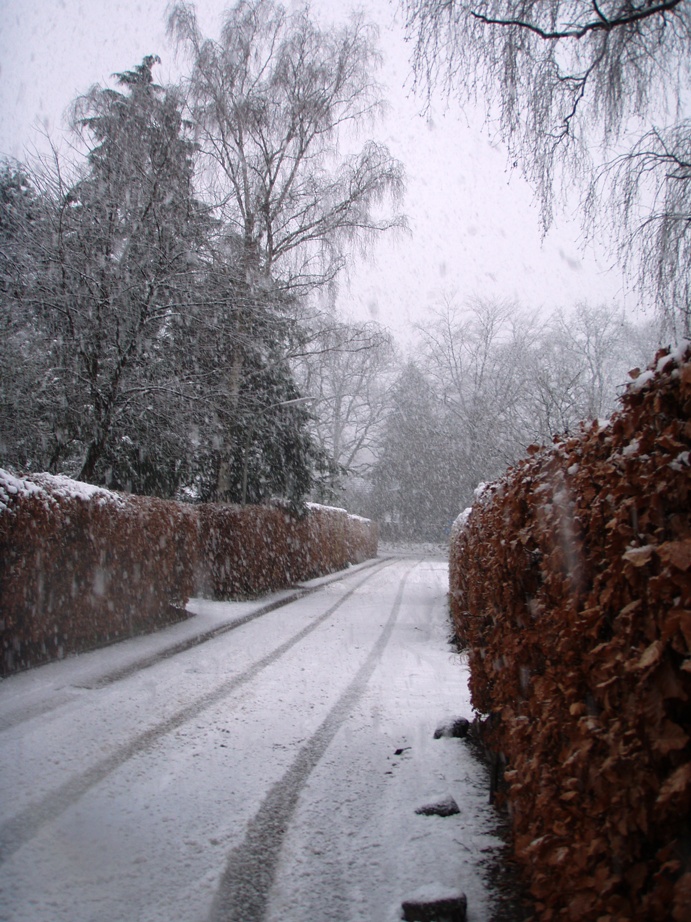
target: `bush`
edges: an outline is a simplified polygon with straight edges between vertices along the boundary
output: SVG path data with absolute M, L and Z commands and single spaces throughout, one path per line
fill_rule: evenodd
M 191 507 L 150 498 L 124 496 L 59 477 L 35 474 L 29 479 L 15 478 L 3 471 L 0 475 L 0 591 L 2 598 L 3 672 L 9 672 L 158 627 L 185 616 L 183 608 L 193 588 L 196 563 L 196 515 Z
M 543 920 L 687 920 L 691 897 L 691 655 L 691 525 L 689 517 L 691 425 L 691 349 L 659 353 L 653 366 L 630 384 L 621 409 L 607 425 L 593 424 L 575 437 L 559 439 L 549 450 L 536 450 L 497 483 L 485 488 L 452 536 L 450 569 L 452 613 L 459 640 L 469 649 L 472 701 L 477 710 L 490 716 L 489 743 L 506 758 L 506 796 L 514 828 L 516 856 L 525 867 Z
M 204 563 L 205 580 L 204 590 L 216 598 L 240 597 L 280 589 L 292 584 L 342 569 L 352 563 L 358 563 L 377 554 L 377 529 L 375 524 L 338 508 L 309 504 L 304 515 L 298 516 L 286 505 L 276 503 L 266 506 L 249 506 L 243 507 L 220 504 L 200 505 L 200 558 Z
M 2 670 L 5 674 L 155 629 L 186 617 L 184 606 L 193 593 L 220 598 L 244 597 L 282 588 L 298 581 L 328 573 L 377 554 L 377 526 L 341 510 L 312 506 L 302 518 L 281 505 L 242 507 L 218 504 L 197 506 L 117 493 L 44 473 L 20 479 L 0 470 L 0 574 Z

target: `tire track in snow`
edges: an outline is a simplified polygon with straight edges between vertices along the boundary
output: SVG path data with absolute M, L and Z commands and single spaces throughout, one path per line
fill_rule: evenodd
M 331 617 L 362 585 L 395 561 L 389 559 L 359 581 L 322 614 L 286 641 L 243 671 L 165 720 L 143 732 L 86 771 L 72 778 L 0 826 L 0 864 L 6 861 L 39 833 L 43 826 L 56 819 L 90 790 L 132 758 L 187 722 L 252 680 L 262 671 L 274 663 Z
M 243 842 L 231 852 L 207 922 L 262 922 L 265 916 L 270 891 L 275 875 L 285 834 L 301 793 L 311 773 L 322 758 L 331 742 L 363 693 L 389 641 L 399 614 L 406 582 L 412 571 L 422 561 L 418 561 L 410 567 L 402 578 L 391 612 L 382 633 L 362 666 L 315 733 L 302 747 L 292 765 L 280 780 L 272 786 L 256 814 L 250 822 Z
M 135 674 L 173 656 L 186 651 L 253 621 L 280 608 L 320 591 L 325 586 L 338 581 L 346 575 L 340 570 L 333 578 L 314 587 L 298 586 L 289 596 L 269 602 L 258 609 L 240 617 L 233 621 L 221 625 L 167 648 L 137 662 L 114 671 L 101 677 L 84 688 L 102 688 Z M 371 562 L 365 563 L 361 570 L 367 569 L 382 564 L 382 560 L 375 559 Z

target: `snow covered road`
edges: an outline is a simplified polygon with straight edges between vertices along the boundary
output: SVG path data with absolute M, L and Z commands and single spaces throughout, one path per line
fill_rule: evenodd
M 466 892 L 469 920 L 487 920 L 493 915 L 486 868 L 502 844 L 492 833 L 496 819 L 488 804 L 486 775 L 462 739 L 433 739 L 434 728 L 447 716 L 470 715 L 466 666 L 448 645 L 447 568 L 443 560 L 397 560 L 379 561 L 318 582 L 301 599 L 287 593 L 268 601 L 289 602 L 267 612 L 267 599 L 257 603 L 191 603 L 198 616 L 162 632 L 16 676 L 0 684 L 0 919 L 15 922 L 194 922 L 393 922 L 401 917 L 401 902 L 419 893 Z M 461 812 L 447 817 L 418 815 L 415 809 L 452 796 Z M 209 637 L 202 643 L 192 643 L 199 632 Z

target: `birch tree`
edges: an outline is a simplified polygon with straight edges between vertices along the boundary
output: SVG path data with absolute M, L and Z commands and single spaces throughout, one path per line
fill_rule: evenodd
M 227 358 L 227 413 L 239 412 L 239 400 L 247 365 L 243 342 L 263 337 L 276 343 L 276 324 L 284 321 L 292 299 L 333 280 L 344 265 L 348 245 L 403 224 L 402 217 L 384 213 L 381 207 L 401 196 L 404 170 L 384 146 L 370 140 L 351 156 L 339 152 L 346 133 L 370 125 L 382 108 L 382 97 L 372 75 L 378 63 L 374 29 L 359 16 L 343 29 L 321 30 L 311 21 L 307 7 L 290 13 L 272 0 L 242 0 L 226 13 L 219 41 L 202 37 L 192 4 L 178 3 L 169 16 L 169 29 L 190 58 L 191 70 L 187 84 L 190 112 L 205 165 L 205 195 L 236 242 L 241 278 L 232 312 L 236 343 Z M 234 450 L 229 427 L 219 452 L 217 499 L 228 495 L 230 457 Z
M 191 114 L 207 167 L 208 194 L 240 241 L 248 280 L 259 284 L 280 279 L 281 286 L 301 289 L 321 285 L 334 278 L 345 262 L 344 244 L 403 224 L 401 216 L 381 214 L 377 206 L 402 195 L 404 171 L 385 146 L 369 140 L 350 157 L 338 152 L 345 133 L 371 125 L 382 110 L 383 100 L 373 74 L 379 64 L 375 29 L 358 16 L 342 29 L 321 30 L 310 18 L 307 6 L 291 14 L 272 0 L 242 0 L 227 12 L 219 41 L 204 38 L 199 31 L 193 4 L 177 3 L 169 17 L 169 29 L 192 59 L 188 84 Z

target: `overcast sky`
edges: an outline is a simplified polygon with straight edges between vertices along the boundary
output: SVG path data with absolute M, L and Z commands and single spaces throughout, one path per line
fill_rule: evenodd
M 342 311 L 358 319 L 376 319 L 403 333 L 410 322 L 422 322 L 443 296 L 452 293 L 460 301 L 477 296 L 514 300 L 531 309 L 568 308 L 579 300 L 624 304 L 622 274 L 592 250 L 583 252 L 579 244 L 580 226 L 563 215 L 543 242 L 531 189 L 508 167 L 505 149 L 491 141 L 478 113 L 463 113 L 439 99 L 428 117 L 420 114 L 424 104 L 410 90 L 408 52 L 397 4 L 382 0 L 356 4 L 380 25 L 384 65 L 379 75 L 391 107 L 385 121 L 371 133 L 406 165 L 408 189 L 404 207 L 412 234 L 378 243 L 368 262 L 354 261 L 349 278 L 341 283 L 338 303 Z M 60 139 L 64 114 L 71 101 L 93 83 L 107 83 L 112 73 L 129 69 L 151 53 L 162 58 L 157 82 L 173 79 L 182 66 L 165 34 L 165 0 L 0 0 L 0 154 L 21 159 L 27 146 L 43 143 L 38 126 Z M 206 35 L 217 38 L 223 3 L 203 0 L 196 5 L 201 26 Z M 325 22 L 341 18 L 351 7 L 349 0 L 311 0 L 312 13 Z

